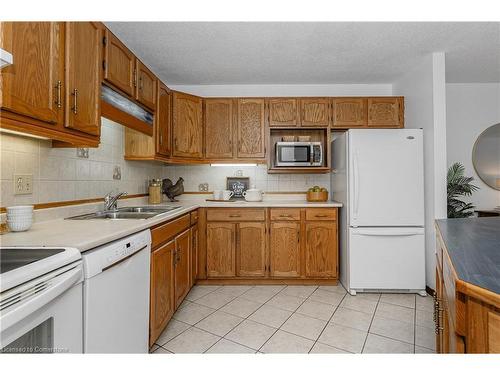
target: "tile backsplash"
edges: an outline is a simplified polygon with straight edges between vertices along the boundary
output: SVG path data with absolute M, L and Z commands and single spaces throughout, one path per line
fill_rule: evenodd
M 147 181 L 152 178 L 170 178 L 175 183 L 179 177 L 184 177 L 185 192 L 198 192 L 199 184 L 208 183 L 210 191 L 217 189 L 225 189 L 227 176 L 239 176 L 250 177 L 250 184 L 268 192 L 302 192 L 315 185 L 330 188 L 330 174 L 267 174 L 267 165 L 249 166 L 171 165 L 162 165 L 158 163 L 124 160 L 124 130 L 122 126 L 103 118 L 101 130 L 101 143 L 99 148 L 89 148 L 89 158 L 78 158 L 76 148 L 51 148 L 51 141 L 4 133 L 0 133 L 0 208 L 13 205 L 45 203 L 103 197 L 109 191 L 126 191 L 130 194 L 147 193 Z M 26 195 L 14 195 L 14 174 L 31 174 L 33 178 L 33 193 Z M 121 168 L 121 180 L 113 180 L 113 172 L 116 165 Z

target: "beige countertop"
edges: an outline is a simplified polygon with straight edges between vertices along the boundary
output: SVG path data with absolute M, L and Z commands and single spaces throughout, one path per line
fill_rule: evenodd
M 83 252 L 107 243 L 124 237 L 164 222 L 172 220 L 188 212 L 201 207 L 332 207 L 342 207 L 340 203 L 332 201 L 320 203 L 312 203 L 299 199 L 271 199 L 260 202 L 247 202 L 243 201 L 231 202 L 209 202 L 204 199 L 189 199 L 181 198 L 180 202 L 173 202 L 163 203 L 167 205 L 180 205 L 179 209 L 159 215 L 149 219 L 142 220 L 132 219 L 108 220 L 104 219 L 82 220 L 66 220 L 62 218 L 47 221 L 35 222 L 30 230 L 25 232 L 12 232 L 0 236 L 0 243 L 1 247 L 25 246 L 61 246 L 74 247 Z M 130 205 L 125 201 L 121 202 L 120 207 Z

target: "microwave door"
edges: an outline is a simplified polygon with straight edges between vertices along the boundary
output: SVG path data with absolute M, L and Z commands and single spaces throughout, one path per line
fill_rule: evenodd
M 278 145 L 278 166 L 306 166 L 311 164 L 311 149 L 309 145 Z

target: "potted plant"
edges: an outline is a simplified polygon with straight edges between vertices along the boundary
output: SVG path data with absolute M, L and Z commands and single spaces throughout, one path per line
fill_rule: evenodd
M 473 215 L 473 209 L 475 206 L 471 203 L 467 203 L 459 199 L 461 197 L 470 197 L 474 191 L 478 190 L 478 187 L 472 184 L 475 178 L 464 176 L 465 168 L 461 163 L 456 162 L 448 169 L 447 176 L 447 214 L 448 218 L 465 218 Z

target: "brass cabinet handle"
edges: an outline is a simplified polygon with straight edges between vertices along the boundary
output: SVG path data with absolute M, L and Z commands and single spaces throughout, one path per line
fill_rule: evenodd
M 328 215 L 324 214 L 318 214 L 316 215 L 315 216 L 315 217 L 322 218 L 328 217 Z
M 142 91 L 143 89 L 143 82 L 142 77 L 139 77 L 139 90 Z
M 76 89 L 74 89 L 72 94 L 73 96 L 73 103 L 72 112 L 76 115 L 78 112 L 78 90 Z
M 135 68 L 133 71 L 133 86 L 136 87 L 137 87 L 137 71 Z
M 62 84 L 61 80 L 58 80 L 56 86 L 55 85 L 56 91 L 56 102 L 57 108 L 61 108 L 62 106 L 62 99 L 61 94 L 62 88 Z
M 163 141 L 163 137 L 161 132 L 160 134 L 159 141 L 160 145 L 162 145 Z
M 229 217 L 241 217 L 241 215 L 239 214 L 233 214 L 229 215 Z
M 287 214 L 280 214 L 279 217 L 293 217 L 291 215 Z

